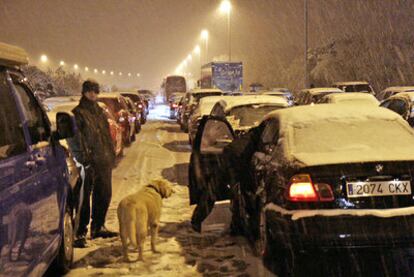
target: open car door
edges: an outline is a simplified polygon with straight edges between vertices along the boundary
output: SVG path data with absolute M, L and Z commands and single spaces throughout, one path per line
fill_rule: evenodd
M 224 164 L 222 155 L 224 147 L 231 143 L 234 138 L 234 131 L 228 122 L 222 118 L 210 116 L 204 116 L 201 121 L 197 131 L 190 160 L 189 171 L 189 183 L 190 205 L 197 204 L 201 194 L 206 193 L 210 193 L 214 194 L 217 201 L 230 199 L 230 192 L 227 180 L 227 166 Z

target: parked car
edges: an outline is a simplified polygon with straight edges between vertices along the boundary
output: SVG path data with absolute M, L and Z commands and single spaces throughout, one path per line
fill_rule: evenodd
M 73 136 L 76 129 L 74 118 L 62 112 L 57 115 L 57 131 L 52 131 L 48 117 L 18 67 L 27 64 L 28 57 L 24 49 L 0 43 L 0 198 L 0 276 L 42 276 L 51 265 L 55 274 L 63 274 L 69 270 L 73 259 L 73 212 L 75 197 L 68 177 L 67 158 L 64 148 L 60 145 L 59 141 Z
M 186 93 L 182 104 L 182 110 L 180 116 L 181 116 L 179 122 L 180 126 L 183 131 L 188 132 L 188 121 L 192 113 L 195 109 L 202 98 L 210 96 L 216 96 L 223 95 L 222 91 L 218 89 L 195 89 Z
M 135 139 L 135 122 L 134 115 L 128 111 L 128 106 L 124 97 L 117 93 L 100 93 L 97 101 L 105 103 L 111 112 L 115 117 L 116 121 L 121 127 L 123 131 L 123 145 L 130 145 Z
M 132 119 L 135 124 L 135 133 L 137 134 L 141 129 L 141 111 L 139 111 L 136 107 L 134 103 L 130 98 L 126 97 L 125 98 L 128 108 L 129 113 L 133 115 Z
M 413 111 L 414 107 L 414 92 L 402 92 L 392 96 L 383 102 L 381 103 L 381 107 L 383 107 L 391 110 L 403 117 L 403 119 L 407 120 L 410 125 L 410 126 L 414 127 L 414 115 Z
M 379 101 L 372 94 L 362 93 L 332 93 L 322 97 L 318 103 L 324 103 L 345 104 L 365 104 L 370 105 L 379 106 Z
M 147 115 L 149 111 L 149 109 L 153 109 L 155 105 L 155 99 L 153 94 L 150 90 L 144 89 L 140 90 L 138 90 L 138 93 L 143 96 L 145 101 L 148 108 L 147 111 Z
M 114 145 L 114 150 L 117 156 L 122 156 L 123 152 L 122 133 L 122 129 L 117 122 L 115 118 L 107 106 L 103 102 L 98 102 L 99 106 L 104 110 L 107 118 L 110 130 L 111 137 Z M 66 103 L 57 105 L 49 112 L 47 114 L 51 123 L 53 128 L 56 129 L 56 123 L 55 119 L 58 112 L 63 112 L 67 113 L 73 116 L 72 111 L 80 102 L 68 102 Z M 68 150 L 70 150 L 66 142 L 62 143 Z
M 227 163 L 225 154 L 233 153 L 227 151 L 246 145 L 236 163 L 245 170 L 239 172 L 239 183 L 233 187 L 233 212 L 245 235 L 256 242 L 258 253 L 262 253 L 264 265 L 281 276 L 288 276 L 298 266 L 296 256 L 300 253 L 321 249 L 409 247 L 414 241 L 414 199 L 413 195 L 414 131 L 400 116 L 383 108 L 367 106 L 363 109 L 347 105 L 316 105 L 281 109 L 267 115 L 260 124 L 244 136 L 235 139 L 233 128 L 226 120 L 212 116 L 204 118 L 200 124 L 200 134 L 195 139 L 190 167 L 199 165 L 198 174 L 190 173 L 190 199 L 198 199 L 200 192 L 195 185 L 200 182 L 215 182 L 224 191 L 217 199 L 230 198 L 224 189 L 228 187 L 220 172 L 226 172 L 236 165 Z
M 176 119 L 177 123 L 181 126 L 181 120 L 183 108 L 183 104 L 185 101 L 185 96 L 184 96 L 182 97 L 181 97 L 178 103 L 178 105 L 176 109 Z
M 414 92 L 414 86 L 397 86 L 393 87 L 389 87 L 380 92 L 377 96 L 378 100 L 383 101 L 396 94 L 403 92 Z
M 351 81 L 349 82 L 335 82 L 332 86 L 340 89 L 344 92 L 362 92 L 369 93 L 375 96 L 376 94 L 374 90 L 370 84 L 368 82 L 364 81 Z
M 289 89 L 285 88 L 274 88 L 270 91 L 265 91 L 261 92 L 262 95 L 266 95 L 281 96 L 285 98 L 286 98 L 287 101 L 290 107 L 294 105 L 294 98 L 292 93 Z
M 258 125 L 266 114 L 270 112 L 281 108 L 285 108 L 289 106 L 287 101 L 283 96 L 278 97 L 261 95 L 250 95 L 252 96 L 222 97 L 216 97 L 216 102 L 211 109 L 210 115 L 214 117 L 226 119 L 227 122 L 231 125 L 235 135 L 240 136 L 252 128 Z M 189 129 L 190 143 L 194 140 L 196 135 L 199 123 L 201 120 L 201 116 L 197 118 L 197 124 L 195 124 Z
M 139 111 L 140 115 L 140 119 L 141 125 L 145 124 L 147 119 L 148 109 L 145 100 L 143 96 L 135 92 L 120 92 L 121 95 L 125 97 L 127 97 L 131 99 L 135 105 L 136 109 Z
M 333 93 L 343 93 L 343 91 L 338 88 L 311 88 L 309 89 L 303 89 L 295 100 L 295 104 L 298 105 L 304 105 L 315 104 L 319 102 L 321 98 L 325 96 L 326 95 Z
M 169 99 L 168 100 L 170 111 L 170 119 L 175 119 L 176 117 L 178 106 L 180 101 L 185 94 L 186 93 L 172 93 Z

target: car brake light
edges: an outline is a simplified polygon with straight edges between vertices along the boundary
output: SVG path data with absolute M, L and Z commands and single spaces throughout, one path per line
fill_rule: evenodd
M 295 202 L 317 202 L 319 201 L 324 202 L 333 201 L 334 197 L 332 189 L 329 184 L 322 183 L 318 183 L 314 184 L 311 179 L 310 175 L 306 174 L 299 174 L 294 176 L 290 179 L 288 197 L 289 200 Z

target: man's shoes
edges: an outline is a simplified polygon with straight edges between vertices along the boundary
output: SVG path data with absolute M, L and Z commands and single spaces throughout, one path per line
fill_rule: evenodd
M 199 223 L 191 222 L 192 229 L 196 232 L 201 233 L 201 224 Z
M 78 248 L 84 248 L 88 247 L 86 240 L 86 237 L 83 235 L 81 235 L 76 237 L 73 243 L 73 247 Z
M 105 238 L 110 238 L 118 236 L 118 233 L 116 232 L 110 231 L 104 226 L 100 227 L 102 228 L 96 229 L 91 231 L 91 239 L 100 238 L 98 237 Z

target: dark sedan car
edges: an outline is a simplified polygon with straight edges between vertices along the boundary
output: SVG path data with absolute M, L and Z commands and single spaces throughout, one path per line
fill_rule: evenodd
M 193 149 L 190 176 L 190 198 L 194 204 L 202 192 L 197 186 L 200 182 L 213 183 L 221 189 L 217 199 L 229 198 L 227 177 L 221 175 L 233 171 L 235 177 L 232 186 L 233 226 L 239 226 L 243 233 L 254 242 L 267 267 L 283 276 L 290 274 L 294 270 L 297 254 L 320 249 L 408 247 L 414 243 L 414 202 L 413 198 L 414 132 L 400 116 L 383 108 L 373 107 L 358 108 L 345 105 L 314 105 L 277 110 L 267 115 L 260 125 L 241 137 L 233 140 L 234 133 L 229 123 L 220 118 L 208 117 L 203 119 Z

